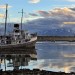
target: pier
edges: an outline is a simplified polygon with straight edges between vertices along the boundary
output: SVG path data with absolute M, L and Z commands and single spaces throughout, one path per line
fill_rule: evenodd
M 75 40 L 75 36 L 38 36 L 37 42 L 38 41 L 63 41 L 74 42 Z

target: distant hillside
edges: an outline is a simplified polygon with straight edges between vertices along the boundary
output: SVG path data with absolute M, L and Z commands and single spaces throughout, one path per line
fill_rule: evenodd
M 37 32 L 38 35 L 45 35 L 58 36 L 71 36 L 75 35 L 75 26 L 73 25 L 64 25 L 63 23 L 65 19 L 65 21 L 66 21 L 65 17 L 64 20 L 61 19 L 49 18 L 42 18 L 44 19 L 39 19 L 31 21 L 28 22 L 23 24 L 23 29 L 26 30 L 27 30 L 32 33 L 33 32 Z M 11 32 L 13 29 L 14 23 L 8 23 L 7 28 L 7 32 Z M 4 28 L 4 24 L 3 24 L 1 25 L 0 26 L 1 26 L 0 31 L 1 29 L 0 33 L 3 34 Z M 71 19 L 70 18 L 70 20 L 71 20 Z M 74 19 L 73 18 L 73 20 L 74 20 Z

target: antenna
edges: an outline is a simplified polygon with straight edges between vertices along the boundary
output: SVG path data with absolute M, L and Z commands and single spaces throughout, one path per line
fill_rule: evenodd
M 4 36 L 6 36 L 6 31 L 7 19 L 7 14 L 8 12 L 7 7 L 8 9 L 8 4 L 6 4 L 6 9 L 5 20 L 5 29 Z
M 22 8 L 22 12 L 18 12 L 21 13 L 22 13 L 21 20 L 21 29 L 22 31 L 22 27 L 23 17 L 24 12 Z

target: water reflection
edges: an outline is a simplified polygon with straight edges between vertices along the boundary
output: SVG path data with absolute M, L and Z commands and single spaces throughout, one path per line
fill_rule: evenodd
M 9 70 L 12 69 L 12 70 L 15 69 L 22 69 L 27 68 L 32 69 L 37 68 L 43 70 L 41 69 L 52 71 L 63 71 L 68 72 L 73 71 L 71 72 L 75 71 L 75 42 L 37 42 L 35 48 L 31 49 L 20 50 L 10 51 L 12 50 L 8 51 L 9 50 L 2 51 L 0 52 L 1 64 L 1 68 L 5 70 L 5 64 L 6 66 L 6 70 L 9 68 Z M 6 61 L 3 60 L 6 59 Z M 7 62 L 6 63 L 6 64 L 3 63 Z M 12 68 L 9 67 L 14 67 Z
M 23 66 L 28 66 L 29 65 L 29 63 L 31 60 L 37 60 L 37 54 L 35 48 L 32 48 L 32 49 L 22 49 L 22 50 L 20 49 L 20 50 L 18 49 L 18 50 L 17 49 L 12 51 L 12 49 L 11 50 L 2 50 L 2 51 L 0 51 L 0 69 L 7 70 L 8 69 L 8 67 L 13 67 L 13 69 L 22 69 Z M 2 67 L 2 65 L 5 67 Z M 12 69 L 12 68 L 11 69 Z
M 66 72 L 75 71 L 75 42 L 40 42 L 42 43 L 38 42 L 36 46 L 37 50 L 38 48 L 37 52 L 38 56 L 37 54 L 38 61 L 40 61 L 40 65 L 39 63 L 37 63 L 37 67 L 41 69 L 43 69 L 53 71 L 65 71 Z
M 67 59 L 69 59 L 73 58 L 71 59 L 75 58 L 75 42 L 40 42 L 42 43 L 38 42 L 36 45 L 37 52 L 38 56 L 37 54 L 38 59 L 64 59 L 62 58 Z

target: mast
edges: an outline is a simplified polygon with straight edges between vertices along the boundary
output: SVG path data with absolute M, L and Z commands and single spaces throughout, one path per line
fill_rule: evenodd
M 21 29 L 22 31 L 22 27 L 23 15 L 23 10 L 22 8 L 22 12 L 21 23 Z
M 6 72 L 6 54 L 4 58 L 4 60 L 5 70 Z
M 21 13 L 22 13 L 21 20 L 21 31 L 22 29 L 23 17 L 24 12 L 22 8 L 22 12 L 18 12 Z
M 8 5 L 9 4 L 6 4 L 6 8 L 5 19 L 5 27 L 4 36 L 6 36 L 6 29 L 7 21 L 7 17 L 8 9 L 7 11 Z

